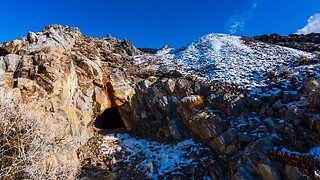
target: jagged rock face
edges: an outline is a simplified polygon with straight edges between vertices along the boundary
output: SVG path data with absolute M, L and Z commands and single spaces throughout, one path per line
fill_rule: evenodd
M 209 141 L 221 134 L 226 130 L 227 126 L 223 116 L 218 113 L 217 114 L 211 113 L 208 107 L 219 107 L 215 105 L 215 101 L 211 101 L 209 95 L 214 92 L 214 85 L 204 83 L 202 84 L 198 84 L 192 81 L 188 80 L 173 78 L 164 78 L 154 82 L 147 79 L 137 84 L 136 93 L 130 101 L 130 106 L 126 106 L 120 107 L 120 109 L 131 113 L 134 121 L 135 129 L 149 135 L 154 135 L 158 137 L 172 137 L 176 139 L 180 139 L 187 138 L 191 136 L 196 136 Z M 230 97 L 230 104 L 220 108 L 220 111 L 228 113 L 234 109 L 234 99 Z M 227 96 L 229 93 L 227 89 L 219 91 L 221 94 Z M 171 84 L 175 84 L 173 88 Z M 194 94 L 199 94 L 198 96 Z
M 69 50 L 74 45 L 77 38 L 81 36 L 79 29 L 75 28 L 64 27 L 57 25 L 53 25 L 47 27 L 43 30 L 37 34 L 32 32 L 28 33 L 27 37 L 15 40 L 10 42 L 4 43 L 1 47 L 2 51 L 12 54 L 25 55 L 36 54 L 40 52 L 60 51 L 65 50 Z
M 52 25 L 37 33 L 30 32 L 26 37 L 20 39 L 5 43 L 1 47 L 2 51 L 10 53 L 0 58 L 2 65 L 3 75 L 13 75 L 10 77 L 2 77 L 4 81 L 14 80 L 13 86 L 20 89 L 25 101 L 37 100 L 38 101 L 42 100 L 46 101 L 43 107 L 56 117 L 67 117 L 74 137 L 87 137 L 88 124 L 92 123 L 95 117 L 100 114 L 106 109 L 112 106 L 110 101 L 106 84 L 108 70 L 103 68 L 106 57 L 120 61 L 124 61 L 128 56 L 141 54 L 128 40 L 122 42 L 110 36 L 105 39 L 95 39 L 82 35 L 78 29 L 56 25 Z M 120 86 L 126 83 L 119 81 Z M 118 95 L 123 96 L 120 92 Z
M 96 114 L 111 106 L 109 98 L 106 89 L 103 85 L 105 81 L 101 67 L 99 53 L 90 59 L 77 51 L 76 47 L 84 38 L 78 29 L 59 26 L 50 26 L 38 33 L 29 33 L 27 37 L 4 44 L 2 48 L 11 53 L 4 57 L 4 61 L 6 65 L 6 73 L 14 72 L 12 75 L 14 88 L 19 88 L 23 97 L 23 101 L 42 101 L 44 110 L 48 110 L 49 114 L 62 121 L 66 118 L 70 126 L 71 135 L 76 138 L 74 141 L 75 145 L 90 137 L 90 131 L 88 131 L 87 126 L 93 119 Z

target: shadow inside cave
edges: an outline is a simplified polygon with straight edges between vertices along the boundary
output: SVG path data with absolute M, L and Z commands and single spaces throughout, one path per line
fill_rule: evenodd
M 108 108 L 110 109 L 106 109 L 102 114 L 97 117 L 94 123 L 94 126 L 99 129 L 108 130 L 118 129 L 122 128 L 126 128 L 126 127 L 123 121 L 117 108 Z

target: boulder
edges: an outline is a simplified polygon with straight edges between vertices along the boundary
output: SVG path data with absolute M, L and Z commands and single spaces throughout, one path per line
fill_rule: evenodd
M 2 56 L 0 56 L 0 68 L 2 71 L 6 71 L 6 64 L 4 60 L 4 57 Z
M 294 124 L 294 125 L 298 125 L 302 123 L 302 121 L 304 118 L 304 111 L 298 108 L 297 106 L 293 105 L 285 112 L 285 113 L 283 117 L 283 119 L 288 121 Z
M 114 101 L 116 106 L 120 107 L 121 106 L 125 103 L 131 100 L 132 96 L 135 94 L 135 90 L 129 85 L 129 82 L 125 80 L 121 72 L 122 71 L 117 70 L 112 74 L 110 75 L 109 80 L 108 86 L 110 89 L 111 94 L 110 94 Z
M 245 149 L 244 156 L 242 157 L 244 161 L 243 161 L 239 163 L 239 167 L 236 172 L 234 178 L 237 179 L 243 179 L 241 178 L 250 179 L 261 179 L 270 180 L 268 179 L 278 180 L 282 179 L 282 176 L 281 171 L 282 167 L 279 163 L 271 161 L 269 158 L 268 154 L 268 150 L 272 149 L 273 148 L 273 144 L 269 141 L 268 140 L 263 138 L 255 142 L 249 146 Z
M 9 54 L 4 57 L 4 61 L 6 64 L 6 71 L 11 72 L 15 72 L 17 68 L 20 61 L 20 56 L 15 54 Z
M 237 129 L 231 129 L 229 130 L 218 137 L 209 142 L 209 145 L 216 150 L 220 152 L 225 152 L 228 146 L 235 142 L 239 137 L 239 133 Z
M 0 56 L 0 78 L 1 80 L 6 70 L 6 64 L 4 60 L 4 57 L 2 56 Z
M 168 94 L 172 94 L 175 90 L 175 81 L 171 80 L 173 79 L 169 79 L 166 81 L 165 88 Z
M 33 32 L 29 32 L 27 35 L 27 39 L 29 42 L 31 44 L 37 41 L 37 35 Z
M 287 179 L 293 180 L 297 180 L 304 176 L 303 173 L 300 172 L 299 168 L 287 165 L 286 165 L 283 171 L 284 171 L 284 174 Z
M 123 47 L 129 56 L 131 56 L 140 55 L 141 53 L 141 51 L 134 47 L 129 40 L 125 39 L 123 39 L 125 40 L 121 43 Z
M 320 134 L 320 114 L 310 114 L 308 120 L 308 124 L 310 129 L 314 130 Z

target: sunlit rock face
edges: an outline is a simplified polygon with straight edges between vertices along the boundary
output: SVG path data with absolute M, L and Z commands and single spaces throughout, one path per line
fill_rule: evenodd
M 43 114 L 48 127 L 48 131 L 52 131 L 58 134 L 65 134 L 62 140 L 70 143 L 68 143 L 73 150 L 86 142 L 93 134 L 92 124 L 97 116 L 103 113 L 105 109 L 112 107 L 107 86 L 107 73 L 109 69 L 105 68 L 103 63 L 108 59 L 120 60 L 124 61 L 129 56 L 127 51 L 130 51 L 130 55 L 140 54 L 140 51 L 133 47 L 129 41 L 122 42 L 112 37 L 101 39 L 96 39 L 85 36 L 78 29 L 65 26 L 55 25 L 51 25 L 39 32 L 35 33 L 31 32 L 25 37 L 12 41 L 0 45 L 0 74 L 1 84 L 0 91 L 1 99 L 3 103 L 7 102 L 20 104 L 24 104 L 31 109 Z M 49 129 L 57 126 L 61 127 L 61 129 Z M 62 148 L 67 150 L 70 148 Z

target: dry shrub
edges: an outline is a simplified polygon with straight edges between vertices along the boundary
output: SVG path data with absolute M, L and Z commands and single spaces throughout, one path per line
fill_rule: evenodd
M 294 73 L 294 71 L 290 68 L 284 66 L 284 67 L 281 68 L 280 72 L 280 76 L 286 78 L 291 77 Z
M 59 163 L 53 154 L 63 146 L 63 142 L 56 134 L 51 132 L 48 128 L 45 128 L 48 121 L 46 121 L 45 116 L 41 116 L 31 112 L 22 107 L 12 105 L 0 105 L 0 179 L 73 179 L 76 174 L 76 168 L 70 167 L 70 163 Z
M 308 57 L 304 56 L 300 56 L 297 60 L 298 60 L 298 65 L 300 66 L 307 65 L 309 60 Z

